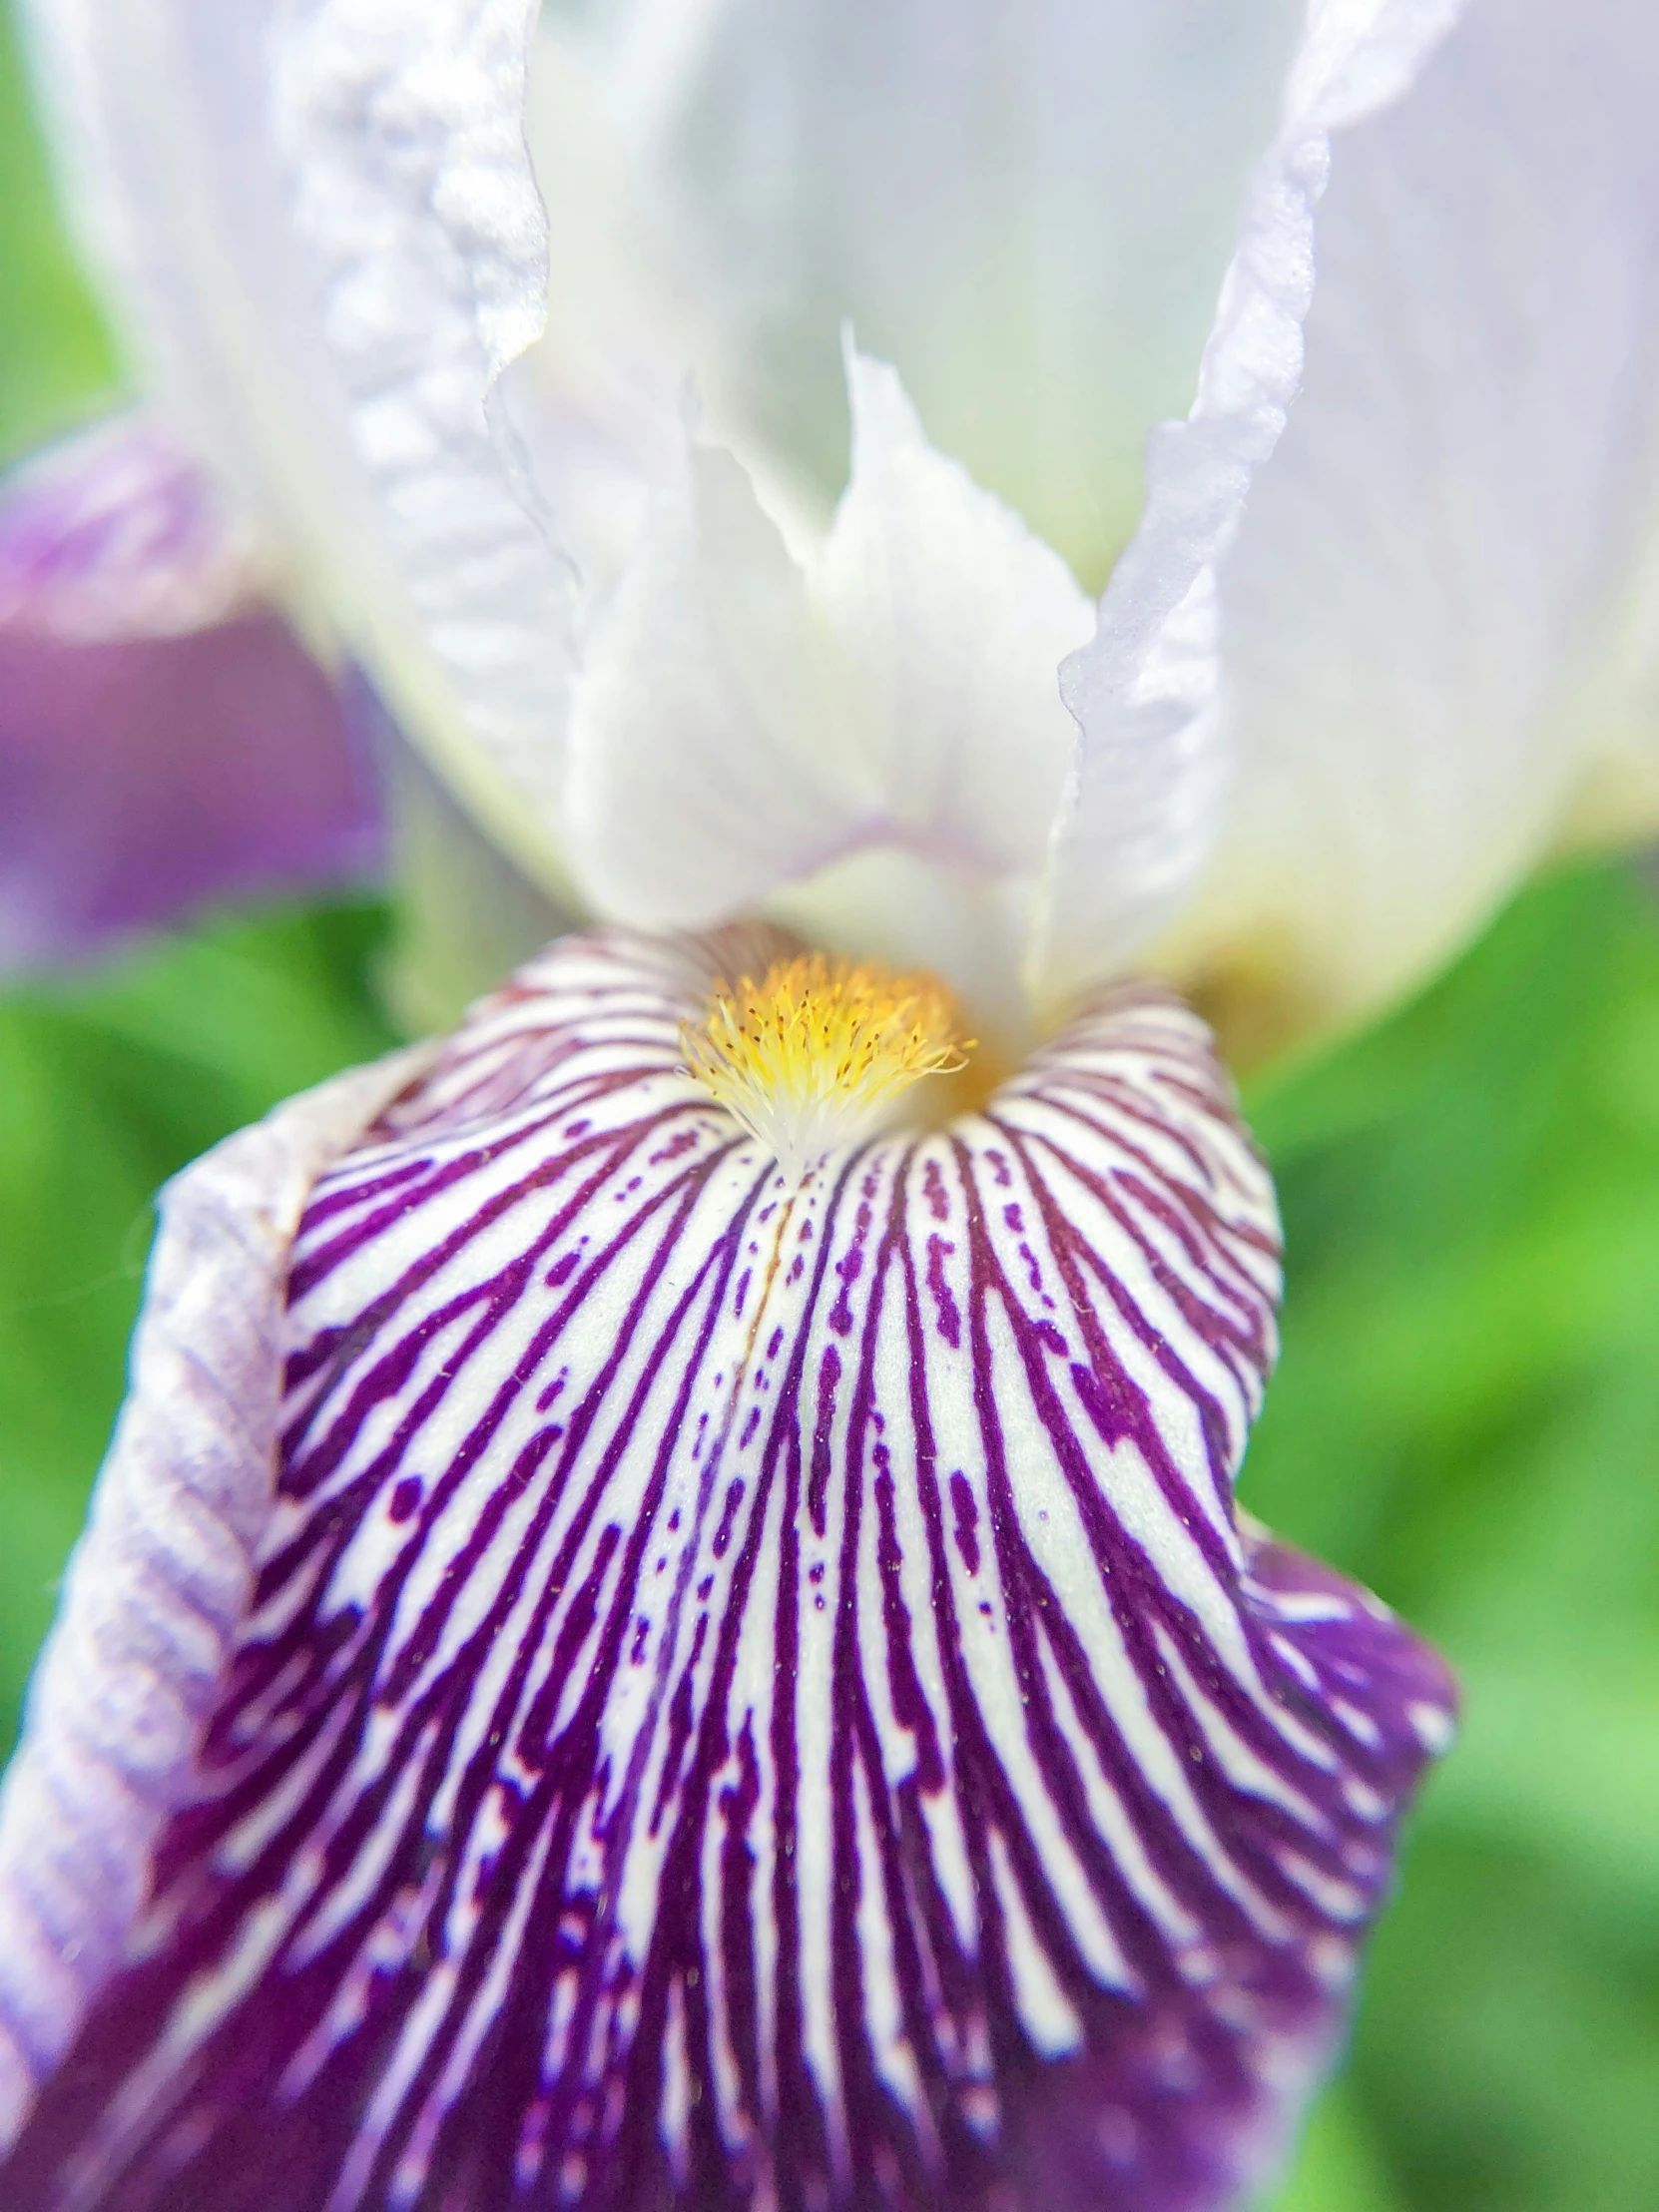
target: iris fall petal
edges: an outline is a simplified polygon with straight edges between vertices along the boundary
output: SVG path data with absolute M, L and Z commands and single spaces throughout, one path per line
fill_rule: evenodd
M 411 1054 L 336 1078 L 226 1142 L 178 1178 L 166 1194 L 133 1361 L 133 1386 L 101 1477 L 93 1515 L 69 1567 L 60 1617 L 31 1686 L 26 1737 L 0 1788 L 0 2141 L 10 2140 L 41 2079 L 60 2058 L 91 2000 L 118 1962 L 148 1885 L 156 1833 L 186 1791 L 199 1731 L 210 1715 L 249 1595 L 251 1562 L 271 1507 L 280 1367 L 281 1292 L 291 1240 L 311 1182 L 419 1061 Z
M 1273 1350 L 1279 1266 L 1273 1195 L 1196 1019 L 1163 992 L 1127 985 L 1100 995 L 978 1113 L 832 1155 L 794 1185 L 689 1077 L 679 1038 L 721 970 L 759 969 L 786 940 L 765 931 L 716 940 L 566 939 L 485 1003 L 309 1194 L 288 1270 L 285 1384 L 248 1414 L 276 1438 L 276 1491 L 257 1537 L 254 1594 L 210 1695 L 192 1781 L 161 1830 L 131 1938 L 0 2173 L 14 2212 L 317 2212 L 376 2207 L 853 2207 L 1190 2212 L 1229 2201 L 1263 2171 L 1342 2021 L 1356 1946 L 1386 1885 L 1395 1819 L 1451 1713 L 1444 1670 L 1376 1602 L 1235 1519 L 1231 1487 Z M 106 1591 L 115 1615 L 156 1598 Z

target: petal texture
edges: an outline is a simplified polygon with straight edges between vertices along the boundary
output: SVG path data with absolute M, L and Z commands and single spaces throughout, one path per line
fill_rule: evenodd
M 218 1148 L 168 1187 L 134 1354 L 132 1388 L 95 1496 L 92 1518 L 68 1569 L 63 1607 L 30 1691 L 25 1740 L 0 1789 L 0 2143 L 10 2140 L 40 2081 L 62 2056 L 90 2000 L 120 1959 L 150 1880 L 156 1834 L 186 1793 L 199 1734 L 212 1711 L 249 1597 L 254 1556 L 271 1508 L 281 1368 L 282 1287 L 288 1251 L 310 1184 L 421 1063 L 418 1052 L 330 1081 Z
M 521 131 L 531 0 L 456 0 L 410 9 L 375 0 L 255 0 L 229 8 L 216 0 L 42 0 L 27 10 L 41 91 L 83 241 L 123 306 L 143 371 L 270 540 L 293 553 L 295 590 L 322 595 L 405 729 L 427 745 L 504 846 L 546 872 L 567 657 L 569 580 L 561 561 L 517 497 L 517 439 L 502 409 L 492 425 L 486 407 L 501 362 L 535 333 L 544 307 L 545 233 Z
M 1260 481 L 1223 585 L 1238 786 L 1214 881 L 1176 956 L 1192 967 L 1270 970 L 1283 1002 L 1261 1009 L 1270 1030 L 1355 1018 L 1443 956 L 1555 839 L 1575 809 L 1587 830 L 1638 830 L 1659 821 L 1659 151 L 1651 120 L 1659 99 L 1659 21 L 1633 0 L 1476 0 L 1405 102 L 1348 134 L 1319 217 L 1319 290 L 1309 325 L 1306 383 L 1285 439 Z
M 106 424 L 37 460 L 0 488 L 0 967 L 85 955 L 135 930 L 175 920 L 203 900 L 370 876 L 383 864 L 383 838 L 372 775 L 350 689 L 338 690 L 268 601 L 258 560 L 196 471 L 152 422 L 137 417 Z
M 555 804 L 573 581 L 527 508 L 535 500 L 512 421 L 491 400 L 500 370 L 538 335 L 545 314 L 546 226 L 523 138 L 527 48 L 536 10 L 532 0 L 446 0 L 414 11 L 382 0 L 313 0 L 276 14 L 274 128 L 296 231 L 324 287 L 320 331 L 345 386 L 353 448 L 368 474 L 385 541 L 424 636 L 463 710 L 470 734 L 551 827 Z
M 1316 0 L 1290 79 L 1280 135 L 1258 175 L 1201 367 L 1198 392 L 1186 421 L 1161 425 L 1148 441 L 1146 511 L 1102 598 L 1098 634 L 1066 664 L 1061 687 L 1082 732 L 1073 782 L 1056 833 L 1047 911 L 1033 952 L 1030 975 L 1038 997 L 1057 1000 L 1122 966 L 1179 909 L 1214 850 L 1229 774 L 1218 718 L 1217 565 L 1235 537 L 1255 475 L 1279 440 L 1303 374 L 1303 324 L 1315 291 L 1314 211 L 1330 176 L 1333 139 L 1398 99 L 1453 20 L 1460 0 Z
M 1157 2212 L 1222 2204 L 1259 2172 L 1339 2023 L 1356 1943 L 1384 1887 L 1394 1818 L 1450 1712 L 1445 1674 L 1375 1602 L 1233 1521 L 1231 1482 L 1272 1352 L 1278 1257 L 1271 1191 L 1194 1017 L 1155 991 L 1104 996 L 977 1117 L 838 1157 L 795 1191 L 686 1078 L 677 1033 L 720 966 L 766 959 L 766 939 L 672 946 L 613 936 L 570 940 L 519 974 L 311 1194 L 293 1257 L 279 1492 L 259 1546 L 258 1589 L 128 1958 L 0 2176 L 14 2212 L 430 2208 L 862 2207 Z

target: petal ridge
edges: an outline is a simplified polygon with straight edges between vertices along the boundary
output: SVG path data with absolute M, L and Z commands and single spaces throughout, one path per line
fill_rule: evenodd
M 152 1840 L 180 1798 L 248 1597 L 254 1551 L 270 1504 L 281 1289 L 289 1243 L 314 1177 L 348 1145 L 388 1095 L 412 1079 L 425 1055 L 413 1050 L 328 1082 L 220 1146 L 168 1186 L 133 1357 L 132 1382 L 82 1539 L 68 1568 L 62 1609 L 31 1686 L 23 1741 L 0 1791 L 0 2143 L 10 2142 L 32 2097 L 116 1963 L 147 1885 Z

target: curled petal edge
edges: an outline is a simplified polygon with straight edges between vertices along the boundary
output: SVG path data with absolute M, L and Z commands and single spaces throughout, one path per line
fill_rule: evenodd
M 1329 176 L 1333 136 L 1399 97 L 1455 21 L 1463 0 L 1326 0 L 1315 6 L 1287 88 L 1284 122 L 1255 182 L 1187 419 L 1158 425 L 1148 438 L 1145 515 L 1103 594 L 1097 635 L 1061 665 L 1061 692 L 1081 732 L 1071 780 L 1058 817 L 1026 967 L 1035 1000 L 1056 1006 L 1123 966 L 1170 920 L 1207 866 L 1219 830 L 1230 773 L 1221 713 L 1217 570 L 1238 530 L 1256 473 L 1273 454 L 1301 384 L 1306 322 L 1316 286 L 1315 215 Z
M 247 1602 L 254 1554 L 272 1498 L 284 1280 L 291 1241 L 313 1181 L 428 1061 L 429 1050 L 417 1046 L 327 1081 L 224 1142 L 167 1187 L 132 1359 L 132 1385 L 97 1485 L 91 1517 L 69 1565 L 60 1614 L 30 1687 L 25 1738 L 0 1790 L 0 2150 L 15 2137 L 41 2080 L 60 2056 L 119 1956 L 147 1887 L 152 1841 L 183 1792 Z

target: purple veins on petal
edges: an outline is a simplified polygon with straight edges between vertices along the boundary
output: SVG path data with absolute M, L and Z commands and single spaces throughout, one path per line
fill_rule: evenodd
M 292 1255 L 279 1476 L 246 1620 L 130 1947 L 0 2173 L 13 2212 L 1195 2212 L 1232 2203 L 1262 2175 L 1341 2027 L 1358 1945 L 1385 1890 L 1396 1822 L 1453 1709 L 1444 1668 L 1374 1600 L 1234 1516 L 1231 1484 L 1274 1353 L 1279 1266 L 1273 1195 L 1195 1016 L 1155 989 L 1107 991 L 976 1116 L 834 1157 L 797 1186 L 684 1075 L 678 1029 L 720 963 L 709 949 L 604 933 L 562 942 L 483 1006 L 312 1194 Z
M 369 878 L 383 865 L 383 835 L 368 755 L 370 705 L 355 682 L 337 689 L 265 595 L 250 546 L 231 528 L 204 479 L 151 422 L 126 416 L 64 443 L 0 485 L 0 967 L 80 957 L 139 930 L 175 920 L 206 899 Z

